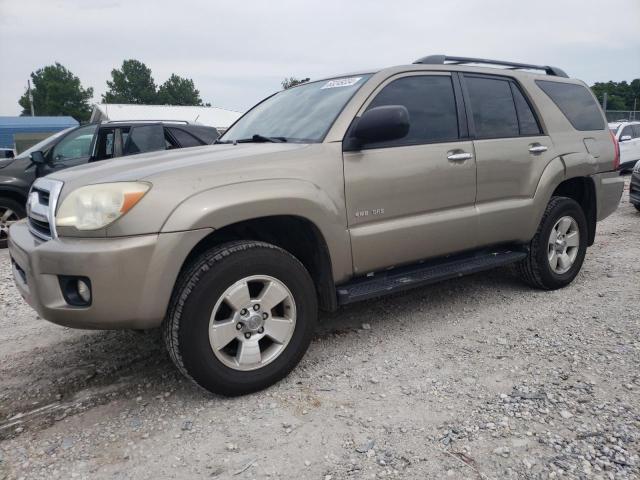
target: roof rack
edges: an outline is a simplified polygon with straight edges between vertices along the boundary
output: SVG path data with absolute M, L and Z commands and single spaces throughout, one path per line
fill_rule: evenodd
M 511 69 L 519 69 L 540 70 L 545 71 L 547 75 L 569 78 L 567 74 L 562 69 L 555 67 L 546 65 L 537 65 L 487 59 L 466 57 L 461 57 L 441 55 L 431 55 L 419 59 L 412 63 L 417 64 L 430 64 L 434 65 L 441 64 L 445 64 L 445 62 L 449 62 L 449 64 L 467 64 L 472 63 L 479 64 L 498 65 L 508 67 Z
M 192 122 L 185 120 L 181 120 L 159 119 L 139 119 L 137 120 L 108 120 L 101 122 L 106 124 L 113 123 L 177 123 L 189 125 Z

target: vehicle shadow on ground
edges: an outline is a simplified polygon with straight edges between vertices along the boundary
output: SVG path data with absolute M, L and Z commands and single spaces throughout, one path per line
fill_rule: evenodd
M 164 348 L 160 328 L 142 333 L 127 331 L 98 331 L 84 332 L 69 330 L 71 338 L 57 344 L 20 353 L 9 357 L 0 368 L 4 392 L 0 396 L 0 418 L 7 419 L 0 423 L 0 439 L 16 436 L 15 425 L 23 424 L 42 428 L 63 417 L 124 397 L 135 397 L 139 391 L 160 393 L 170 391 L 189 397 L 207 395 L 204 391 L 184 380 L 170 360 Z M 339 342 L 360 329 L 365 322 L 374 327 L 385 325 L 390 329 L 408 319 L 400 313 L 420 311 L 420 321 L 432 322 L 443 305 L 455 309 L 457 304 L 468 305 L 469 298 L 497 291 L 502 295 L 529 289 L 513 275 L 509 267 L 453 280 L 341 308 L 335 313 L 321 313 L 317 335 L 310 348 L 312 354 L 320 339 L 330 336 Z M 28 412 L 18 424 L 10 422 L 11 417 Z M 43 414 L 38 409 L 53 406 Z M 28 418 L 35 410 L 37 418 Z

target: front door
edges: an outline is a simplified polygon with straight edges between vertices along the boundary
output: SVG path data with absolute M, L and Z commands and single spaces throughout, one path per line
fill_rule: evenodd
M 392 77 L 382 84 L 372 96 L 372 100 L 361 109 L 360 114 L 370 108 L 386 105 L 403 105 L 408 109 L 410 117 L 410 129 L 407 137 L 389 142 L 365 145 L 358 151 L 344 153 L 344 169 L 348 224 L 351 238 L 355 274 L 362 274 L 448 253 L 470 249 L 476 245 L 476 218 L 474 205 L 476 192 L 476 168 L 472 141 L 468 139 L 466 123 L 458 80 L 452 74 L 417 72 Z

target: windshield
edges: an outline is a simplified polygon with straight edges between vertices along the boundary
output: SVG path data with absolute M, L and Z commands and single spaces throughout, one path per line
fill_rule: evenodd
M 28 149 L 19 154 L 16 158 L 19 159 L 29 157 L 32 152 L 37 151 L 42 151 L 46 150 L 49 145 L 56 139 L 65 134 L 78 127 L 72 127 L 61 131 L 57 132 L 41 141 L 37 143 Z
M 221 138 L 218 143 L 228 143 L 236 141 L 281 141 L 305 143 L 314 143 L 321 142 L 340 112 L 353 95 L 366 81 L 370 75 L 366 74 L 350 77 L 344 77 L 308 83 L 282 91 L 268 98 L 249 111 L 230 128 Z

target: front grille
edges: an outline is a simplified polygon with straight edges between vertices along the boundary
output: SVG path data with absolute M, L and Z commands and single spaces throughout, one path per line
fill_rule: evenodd
M 33 235 L 45 241 L 56 237 L 54 218 L 57 202 L 63 183 L 58 181 L 44 178 L 36 180 L 30 192 L 27 204 L 27 213 L 29 229 Z
M 30 227 L 33 231 L 38 232 L 36 236 L 45 237 L 49 239 L 52 238 L 52 234 L 49 222 L 45 221 L 38 220 L 32 217 L 29 217 L 28 222 Z
M 32 191 L 36 193 L 38 197 L 38 200 L 40 204 L 45 206 L 49 206 L 50 198 L 50 192 L 43 190 L 35 188 Z

